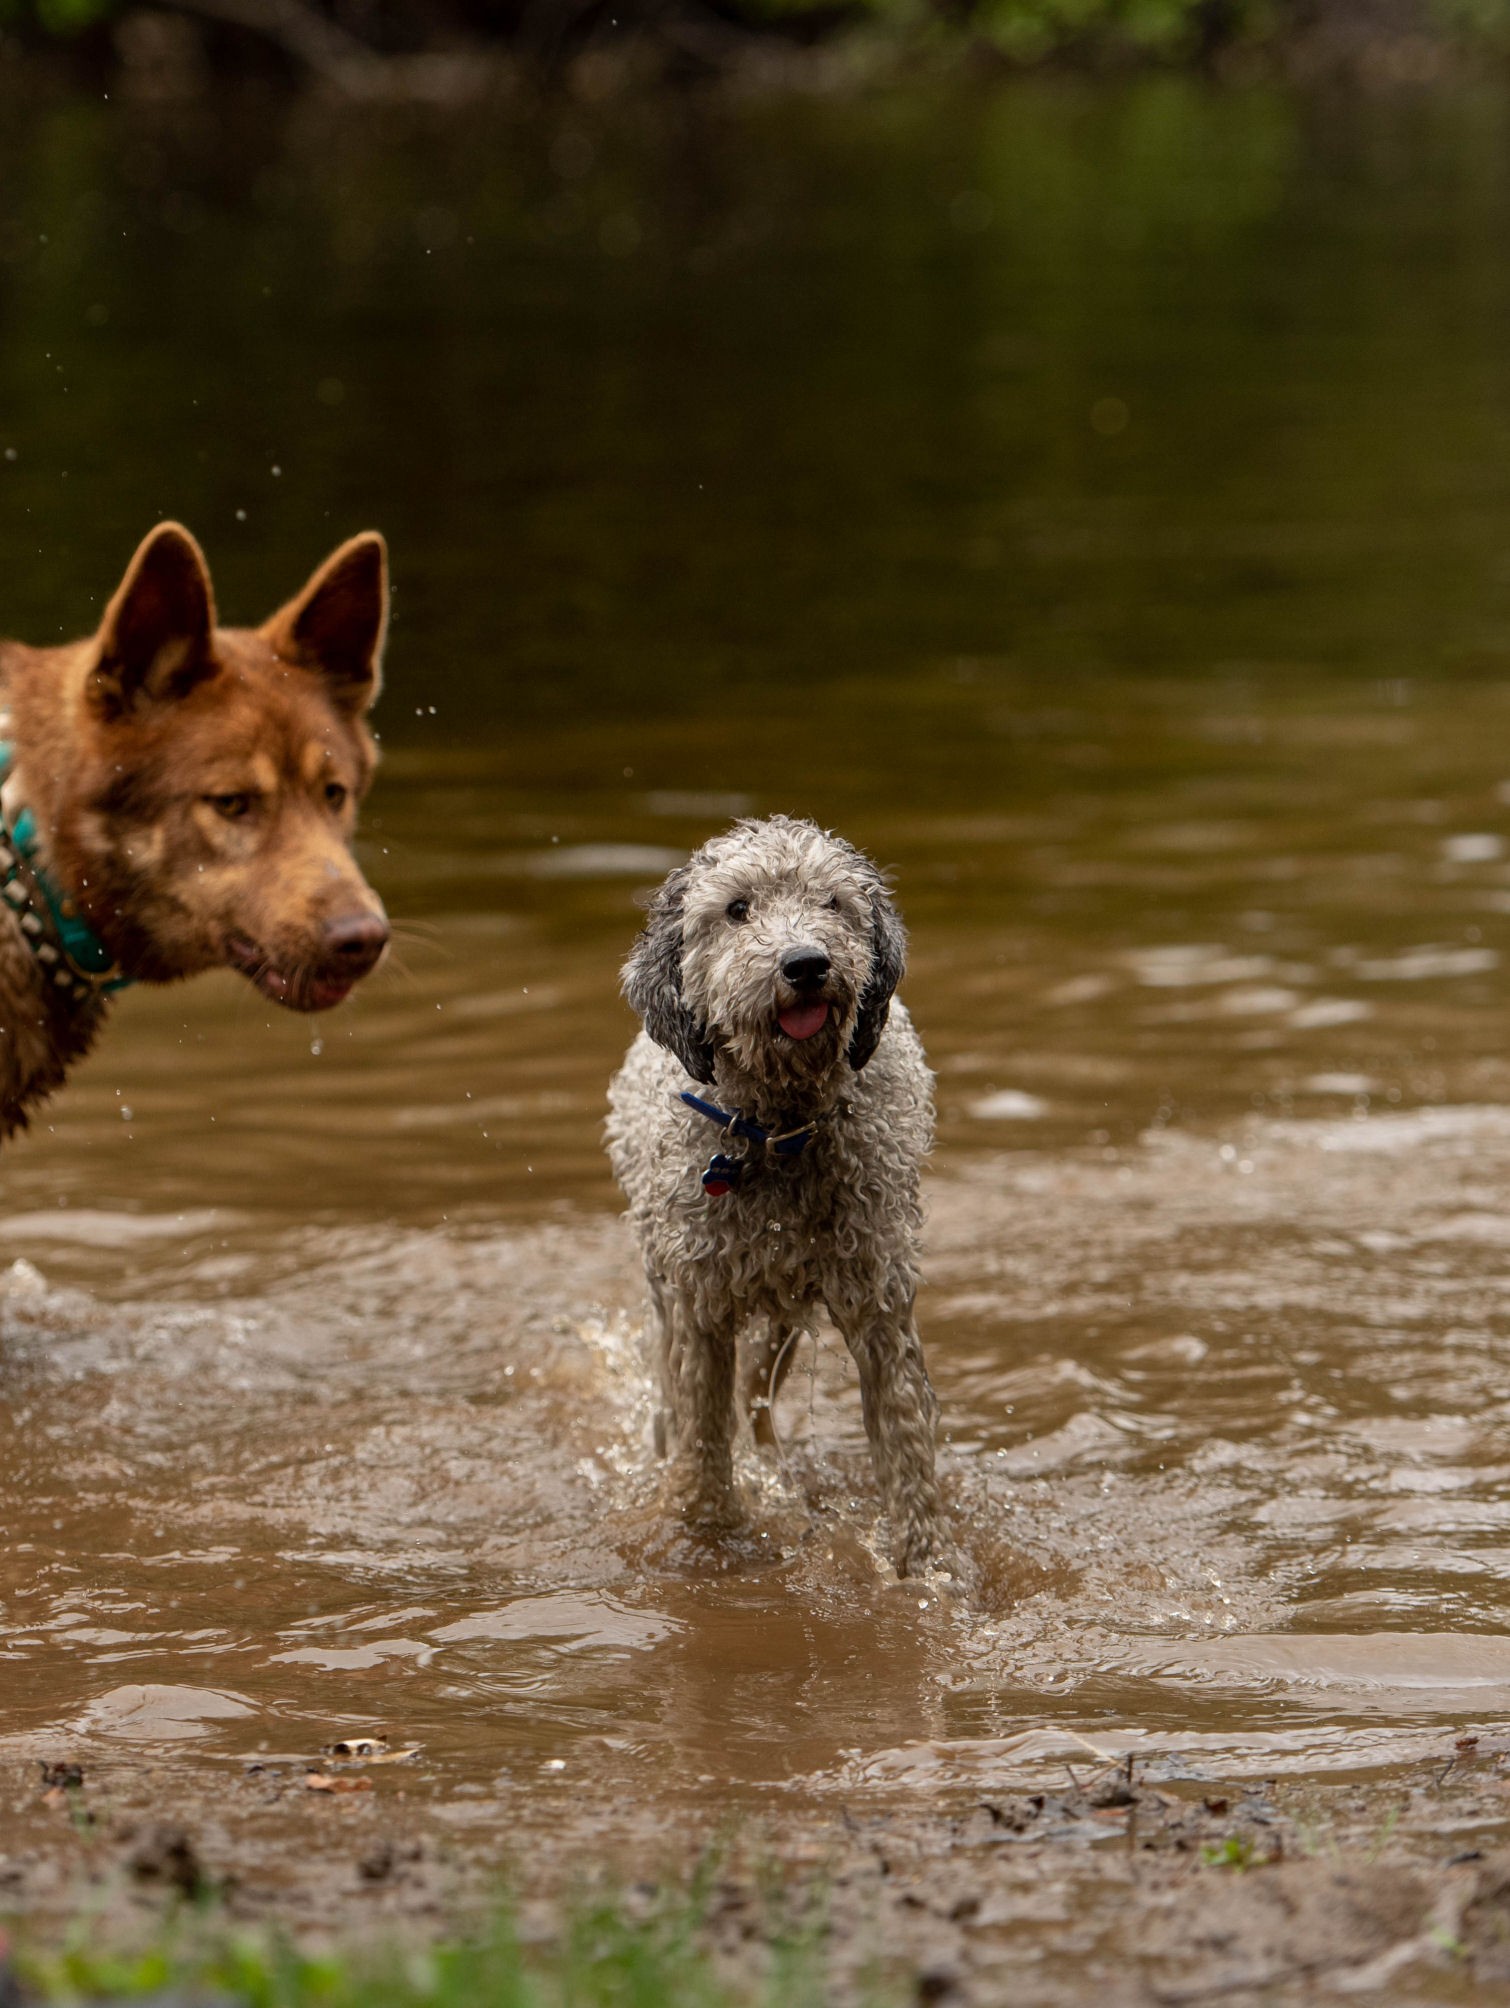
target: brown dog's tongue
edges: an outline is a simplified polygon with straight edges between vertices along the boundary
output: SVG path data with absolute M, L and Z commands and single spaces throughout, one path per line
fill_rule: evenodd
M 788 1007 L 778 1014 L 778 1021 L 783 1031 L 794 1040 L 802 1041 L 814 1036 L 827 1023 L 830 1008 L 827 1002 L 817 1002 L 809 1004 L 799 1004 Z

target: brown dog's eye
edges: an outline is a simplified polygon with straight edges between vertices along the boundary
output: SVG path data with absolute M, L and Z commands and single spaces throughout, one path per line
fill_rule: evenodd
M 348 798 L 348 789 L 342 784 L 333 782 L 326 785 L 324 792 L 327 804 L 335 811 L 340 811 L 345 805 Z
M 256 798 L 250 791 L 209 795 L 204 799 L 226 820 L 238 820 L 244 818 L 253 808 Z
M 733 923 L 740 923 L 748 919 L 749 909 L 749 902 L 744 899 L 736 899 L 728 904 L 726 911 L 727 916 Z

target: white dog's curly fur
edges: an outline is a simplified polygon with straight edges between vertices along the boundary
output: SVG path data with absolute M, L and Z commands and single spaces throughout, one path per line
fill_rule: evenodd
M 915 1322 L 920 1168 L 932 1142 L 932 1077 L 906 1011 L 891 1000 L 904 966 L 905 934 L 878 869 L 853 846 L 807 822 L 782 817 L 742 821 L 701 849 L 661 885 L 624 972 L 624 993 L 645 1024 L 610 1088 L 609 1151 L 645 1260 L 663 1401 L 657 1436 L 683 1468 L 691 1517 L 716 1523 L 732 1516 L 737 1339 L 745 1337 L 740 1389 L 759 1442 L 775 1443 L 770 1412 L 797 1339 L 826 1307 L 859 1367 L 864 1420 L 902 1574 L 917 1573 L 937 1549 L 939 1505 L 934 1466 L 936 1407 Z M 722 1136 L 718 1125 L 680 1100 L 687 1091 L 776 1135 L 814 1125 L 798 1155 Z M 705 1192 L 701 1176 L 715 1150 L 737 1160 L 732 1188 L 720 1197 Z

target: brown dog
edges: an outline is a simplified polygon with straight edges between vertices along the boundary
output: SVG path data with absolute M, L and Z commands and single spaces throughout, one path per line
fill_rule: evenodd
M 163 984 L 224 964 L 240 970 L 269 998 L 296 1011 L 336 1005 L 381 959 L 390 932 L 380 903 L 350 856 L 355 808 L 371 779 L 377 753 L 363 717 L 378 692 L 387 614 L 386 549 L 376 532 L 343 543 L 295 598 L 258 629 L 217 628 L 211 580 L 199 545 L 181 525 L 162 523 L 142 542 L 92 639 L 42 650 L 0 640 L 0 1128 L 1 1137 L 26 1124 L 28 1108 L 56 1088 L 99 1031 L 110 991 L 135 980 Z

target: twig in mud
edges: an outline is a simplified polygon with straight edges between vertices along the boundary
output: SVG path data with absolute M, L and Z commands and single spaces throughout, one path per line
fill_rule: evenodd
M 1119 1761 L 1114 1754 L 1100 1747 L 1087 1737 L 1072 1729 L 1068 1729 L 1065 1734 L 1102 1765 L 1111 1765 Z

